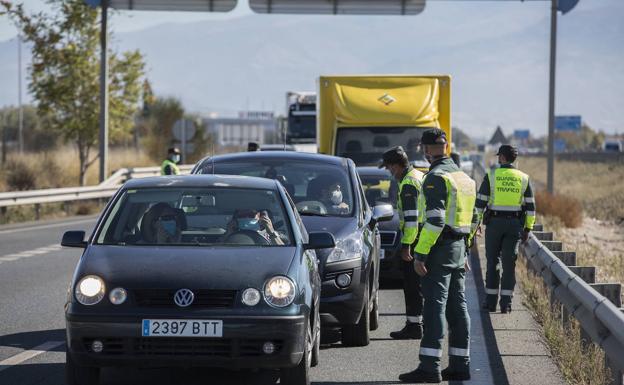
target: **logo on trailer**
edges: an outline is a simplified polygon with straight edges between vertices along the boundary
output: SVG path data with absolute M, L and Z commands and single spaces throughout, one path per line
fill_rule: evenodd
M 193 303 L 194 299 L 194 294 L 191 290 L 187 289 L 181 289 L 176 292 L 174 296 L 174 303 L 180 307 L 187 307 L 191 305 Z
M 386 92 L 384 95 L 377 99 L 381 102 L 383 103 L 387 106 L 397 100 Z

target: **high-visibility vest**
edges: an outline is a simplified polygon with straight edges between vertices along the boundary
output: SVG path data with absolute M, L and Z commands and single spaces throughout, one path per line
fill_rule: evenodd
M 165 173 L 165 169 L 168 165 L 170 167 L 172 171 L 172 175 L 179 175 L 180 171 L 176 163 L 168 159 L 167 159 L 165 160 L 164 160 L 161 166 L 161 175 L 168 175 Z
M 490 194 L 488 204 L 489 209 L 495 211 L 505 211 L 516 212 L 521 211 L 524 202 L 534 202 L 534 197 L 525 198 L 525 194 L 529 184 L 529 176 L 518 169 L 505 167 L 500 167 L 489 171 L 488 176 L 490 187 Z M 531 229 L 536 220 L 535 210 L 526 212 L 525 227 Z
M 424 175 L 421 171 L 411 168 L 399 183 L 399 196 L 397 202 L 397 210 L 399 214 L 399 222 L 402 233 L 402 243 L 411 244 L 415 241 L 418 233 L 418 216 L 419 218 L 418 205 L 416 210 L 408 210 L 404 211 L 402 205 L 401 194 L 404 186 L 411 185 L 415 187 L 418 190 L 419 198 L 421 194 L 422 180 Z M 405 217 L 412 217 L 413 220 L 406 221 Z

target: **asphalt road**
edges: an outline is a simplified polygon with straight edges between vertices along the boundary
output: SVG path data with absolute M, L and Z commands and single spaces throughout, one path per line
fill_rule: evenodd
M 63 308 L 68 284 L 81 250 L 58 247 L 62 233 L 69 229 L 91 231 L 95 218 L 79 218 L 61 222 L 49 222 L 12 228 L 0 227 L 0 328 L 0 384 L 22 385 L 39 384 L 64 384 L 64 331 Z M 389 333 L 400 328 L 404 321 L 404 306 L 402 302 L 402 291 L 390 285 L 383 285 L 380 295 L 381 324 L 379 330 L 372 332 L 371 345 L 361 348 L 345 348 L 339 342 L 331 343 L 335 335 L 325 333 L 320 359 L 320 365 L 311 371 L 314 384 L 396 384 L 400 373 L 414 369 L 417 364 L 419 341 L 394 341 L 389 338 Z M 102 385 L 141 384 L 269 384 L 278 382 L 277 372 L 235 372 L 219 370 L 172 370 L 168 369 L 134 370 L 107 369 L 102 374 Z M 472 321 L 472 339 L 471 343 L 473 384 L 503 383 L 496 380 L 493 373 L 500 372 L 500 364 L 493 359 L 492 340 L 483 324 L 478 308 L 477 288 L 471 274 L 466 285 Z

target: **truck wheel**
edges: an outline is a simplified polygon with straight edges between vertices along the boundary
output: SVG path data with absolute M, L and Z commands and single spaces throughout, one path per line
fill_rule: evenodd
M 312 359 L 313 341 L 311 322 L 308 322 L 308 327 L 306 332 L 303 356 L 300 362 L 297 366 L 290 368 L 283 368 L 280 372 L 280 384 L 289 385 L 310 385 L 310 380 L 309 373 Z
M 77 366 L 72 359 L 70 354 L 66 350 L 66 362 L 65 367 L 66 381 L 67 385 L 99 385 L 99 379 L 100 369 L 96 367 L 87 367 Z
M 368 287 L 365 292 L 364 304 L 359 322 L 354 325 L 349 325 L 342 328 L 342 344 L 346 346 L 367 346 L 370 341 L 369 333 L 370 327 L 369 296 Z
M 379 325 L 379 294 L 377 291 L 373 304 L 373 308 L 370 313 L 370 330 L 373 331 L 378 329 Z

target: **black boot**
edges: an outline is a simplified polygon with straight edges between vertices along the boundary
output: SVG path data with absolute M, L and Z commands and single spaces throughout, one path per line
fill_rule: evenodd
M 423 328 L 421 323 L 415 323 L 407 322 L 403 328 L 399 331 L 391 332 L 390 335 L 391 338 L 399 340 L 414 339 L 421 339 L 423 335 Z
M 442 380 L 447 381 L 466 381 L 470 380 L 471 376 L 469 371 L 463 372 L 458 372 L 450 370 L 450 368 L 446 368 L 441 371 Z
M 505 314 L 510 313 L 511 313 L 512 309 L 512 307 L 511 303 L 506 303 L 508 304 L 502 304 L 500 305 L 501 311 L 501 313 Z
M 416 370 L 399 375 L 399 379 L 401 382 L 416 383 L 440 383 L 442 380 L 440 373 L 436 373 L 426 372 L 420 369 L 416 369 Z
M 486 301 L 482 303 L 482 309 L 486 311 L 492 312 L 496 312 L 496 303 L 492 304 L 487 301 Z

